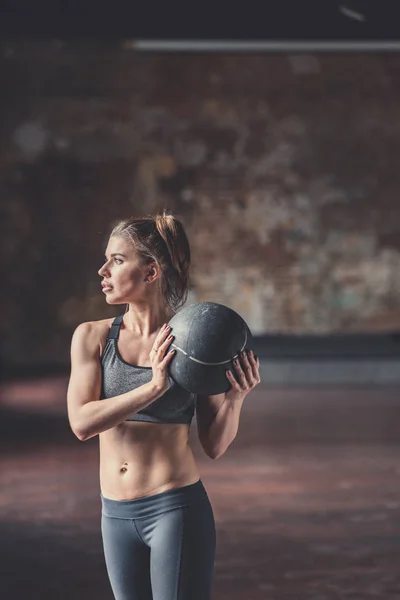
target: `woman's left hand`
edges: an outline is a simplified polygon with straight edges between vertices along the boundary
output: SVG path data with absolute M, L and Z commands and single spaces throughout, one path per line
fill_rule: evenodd
M 239 355 L 240 359 L 233 360 L 239 383 L 233 374 L 230 370 L 227 370 L 226 375 L 232 387 L 225 393 L 225 397 L 229 400 L 235 401 L 244 399 L 248 393 L 260 383 L 259 366 L 259 359 L 254 354 L 251 350 L 247 352 L 243 352 Z

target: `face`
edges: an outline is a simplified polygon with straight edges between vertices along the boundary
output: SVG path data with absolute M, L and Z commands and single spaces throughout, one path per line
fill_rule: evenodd
M 110 237 L 105 254 L 105 262 L 98 272 L 103 279 L 101 285 L 108 304 L 121 304 L 143 300 L 148 296 L 149 288 L 149 284 L 157 278 L 158 270 L 156 265 L 145 265 L 141 264 L 138 256 L 130 242 L 121 237 Z

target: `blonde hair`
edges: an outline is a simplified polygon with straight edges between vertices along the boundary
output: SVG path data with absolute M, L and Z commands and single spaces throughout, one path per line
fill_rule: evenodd
M 162 273 L 159 290 L 165 306 L 175 312 L 185 303 L 190 289 L 189 276 L 191 257 L 189 242 L 181 221 L 165 210 L 160 214 L 136 218 L 132 217 L 118 222 L 113 226 L 110 236 L 117 236 L 122 237 L 130 241 L 141 258 L 143 264 L 157 263 Z

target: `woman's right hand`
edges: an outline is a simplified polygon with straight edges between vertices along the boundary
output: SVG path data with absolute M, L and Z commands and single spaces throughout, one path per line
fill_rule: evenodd
M 173 350 L 166 352 L 174 337 L 170 334 L 171 328 L 165 323 L 160 330 L 154 342 L 150 355 L 151 365 L 153 373 L 152 382 L 160 396 L 163 394 L 170 388 L 171 384 L 168 372 L 168 366 L 172 359 L 176 351 Z

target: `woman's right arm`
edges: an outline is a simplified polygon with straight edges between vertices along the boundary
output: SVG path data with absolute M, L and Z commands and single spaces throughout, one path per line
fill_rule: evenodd
M 101 372 L 98 325 L 94 322 L 87 322 L 79 325 L 73 335 L 71 345 L 71 373 L 67 395 L 68 418 L 72 430 L 79 440 L 84 441 L 123 422 L 129 417 L 141 410 L 162 395 L 165 391 L 155 380 L 153 375 L 153 380 L 131 391 L 108 399 L 100 400 L 101 386 Z

